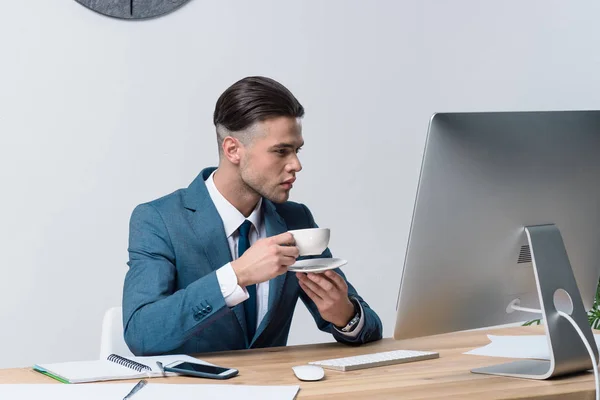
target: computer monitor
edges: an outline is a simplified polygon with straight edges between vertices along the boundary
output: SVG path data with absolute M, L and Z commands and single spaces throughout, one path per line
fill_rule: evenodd
M 511 304 L 543 310 L 550 321 L 559 320 L 553 342 L 553 365 L 556 357 L 570 359 L 574 352 L 581 358 L 579 368 L 591 368 L 591 359 L 575 333 L 575 344 L 559 347 L 556 335 L 563 334 L 572 339 L 574 330 L 555 313 L 572 301 L 573 317 L 581 324 L 587 324 L 584 310 L 592 307 L 600 275 L 600 111 L 437 113 L 430 121 L 397 303 L 397 315 L 394 337 L 399 339 L 499 325 L 537 318 L 535 315 L 513 310 Z M 528 367 L 513 373 L 500 374 L 541 379 L 570 372 L 554 366 L 542 365 L 534 372 Z M 587 359 L 587 366 L 583 365 L 581 350 Z M 592 337 L 588 324 L 586 334 Z M 545 373 L 545 368 L 555 369 Z

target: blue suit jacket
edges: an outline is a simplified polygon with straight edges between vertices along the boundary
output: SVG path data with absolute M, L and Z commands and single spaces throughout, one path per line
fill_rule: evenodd
M 308 308 L 320 330 L 331 333 L 337 341 L 352 344 L 358 344 L 380 339 L 382 335 L 382 325 L 378 316 L 357 293 L 348 282 L 349 295 L 360 301 L 364 312 L 365 324 L 359 335 L 350 339 L 336 331 L 331 324 L 321 318 L 316 306 L 299 287 L 295 273 L 289 272 L 270 280 L 268 311 L 250 343 L 247 338 L 243 303 L 231 308 L 226 305 L 216 275 L 216 270 L 232 260 L 221 219 L 208 193 L 205 182 L 214 168 L 203 170 L 187 189 L 182 189 L 154 201 L 137 206 L 130 217 L 129 268 L 125 278 L 123 293 L 123 320 L 125 341 L 135 355 L 150 355 L 172 353 L 192 354 L 202 352 L 218 351 L 286 345 L 296 301 L 301 298 Z M 304 205 L 291 202 L 276 204 L 264 199 L 263 212 L 267 236 L 273 236 L 294 229 L 317 227 L 310 212 Z M 320 257 L 332 257 L 328 248 Z M 346 278 L 338 268 L 337 272 Z

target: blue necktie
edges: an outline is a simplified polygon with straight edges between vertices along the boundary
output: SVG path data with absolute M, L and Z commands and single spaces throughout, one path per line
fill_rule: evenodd
M 257 321 L 257 305 L 256 284 L 245 286 L 249 294 L 249 298 L 244 302 L 244 306 L 249 343 L 251 342 L 255 334 Z M 246 220 L 239 228 L 238 255 L 238 259 L 250 246 L 249 233 L 252 226 L 250 221 Z

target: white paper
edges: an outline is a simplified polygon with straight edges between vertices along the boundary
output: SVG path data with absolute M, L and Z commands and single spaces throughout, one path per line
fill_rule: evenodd
M 513 336 L 487 335 L 491 342 L 490 344 L 464 353 L 464 354 L 497 357 L 501 357 L 525 359 L 533 359 L 550 360 L 549 346 L 545 335 L 529 335 Z M 600 334 L 595 334 L 594 336 L 597 347 L 600 348 Z
M 277 400 L 294 400 L 300 386 L 264 386 L 242 385 L 186 384 L 154 384 L 149 381 L 146 386 L 136 393 L 131 399 L 136 400 L 194 399 Z M 111 384 L 0 384 L 0 399 L 23 400 L 39 399 L 56 400 L 90 400 L 123 399 L 135 385 L 135 383 L 121 384 Z

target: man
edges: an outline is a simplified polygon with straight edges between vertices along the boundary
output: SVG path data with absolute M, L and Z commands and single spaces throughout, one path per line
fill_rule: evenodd
M 129 270 L 125 279 L 123 297 L 124 339 L 135 355 L 150 355 L 172 353 L 193 353 L 286 345 L 294 309 L 298 298 L 302 299 L 321 330 L 332 334 L 337 341 L 349 344 L 359 344 L 381 339 L 382 327 L 379 317 L 357 293 L 340 270 L 329 270 L 322 274 L 287 272 L 287 268 L 301 258 L 290 230 L 317 227 L 308 208 L 301 204 L 287 201 L 296 175 L 302 168 L 297 154 L 303 144 L 301 125 L 304 109 L 288 89 L 272 79 L 261 77 L 248 77 L 232 85 L 218 99 L 214 113 L 220 159 L 218 167 L 204 169 L 188 188 L 136 207 L 131 216 L 129 246 Z M 332 257 L 327 248 L 319 257 Z

